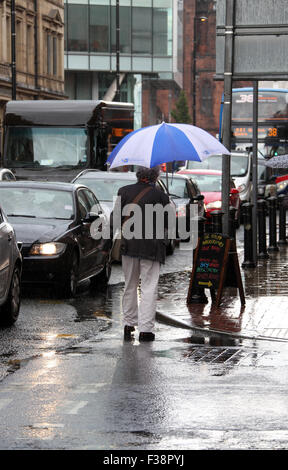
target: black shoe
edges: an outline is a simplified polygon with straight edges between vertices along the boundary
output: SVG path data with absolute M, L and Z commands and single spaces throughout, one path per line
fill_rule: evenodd
M 131 340 L 132 337 L 131 333 L 135 331 L 135 327 L 127 325 L 125 325 L 124 330 L 124 339 L 127 340 Z
M 155 337 L 155 334 L 151 332 L 140 332 L 139 337 L 139 341 L 154 341 Z

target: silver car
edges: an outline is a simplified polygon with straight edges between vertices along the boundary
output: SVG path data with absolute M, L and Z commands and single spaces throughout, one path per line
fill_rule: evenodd
M 1 208 L 0 209 L 0 326 L 11 326 L 17 319 L 19 314 L 20 304 L 20 288 L 22 265 L 22 258 L 16 240 L 14 229 L 10 224 Z

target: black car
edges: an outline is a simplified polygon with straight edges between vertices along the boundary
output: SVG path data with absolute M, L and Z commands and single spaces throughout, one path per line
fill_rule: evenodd
M 136 183 L 137 179 L 135 172 L 101 171 L 95 170 L 83 170 L 71 183 L 80 183 L 85 185 L 91 189 L 98 198 L 105 213 L 108 218 L 112 210 L 119 188 L 123 187 L 123 186 Z M 167 254 L 172 255 L 175 248 L 175 239 L 169 239 L 167 247 Z M 157 188 L 169 195 L 166 188 L 161 179 L 158 179 L 156 183 Z M 176 207 L 174 202 L 169 196 L 170 203 L 173 207 L 174 211 L 176 211 Z
M 0 324 L 3 326 L 8 326 L 13 324 L 18 318 L 20 306 L 20 287 L 22 264 L 22 258 L 17 244 L 14 230 L 12 226 L 8 221 L 2 209 L 0 207 Z
M 17 240 L 22 246 L 23 268 L 22 283 L 38 283 L 51 284 L 63 295 L 67 297 L 74 295 L 79 282 L 91 278 L 92 285 L 108 282 L 111 270 L 108 255 L 103 253 L 103 239 L 91 236 L 91 224 L 100 217 L 103 218 L 103 224 L 107 223 L 107 219 L 103 216 L 100 204 L 94 194 L 85 186 L 67 183 L 56 183 L 23 181 L 19 182 L 0 183 L 0 202 L 6 213 L 9 221 L 15 229 Z
M 186 231 L 190 231 L 190 204 L 198 204 L 198 217 L 205 217 L 204 197 L 201 192 L 196 182 L 192 178 L 187 175 L 161 173 L 161 182 L 166 185 L 169 194 L 176 206 L 177 228 L 177 236 L 179 236 L 178 227 L 180 218 L 185 218 Z

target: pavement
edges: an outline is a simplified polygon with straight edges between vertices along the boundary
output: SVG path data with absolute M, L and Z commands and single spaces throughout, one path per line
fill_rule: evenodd
M 241 305 L 238 288 L 224 288 L 221 305 L 217 309 L 212 302 L 209 289 L 204 290 L 209 302 L 205 304 L 193 303 L 187 306 L 187 295 L 191 273 L 191 269 L 162 275 L 159 287 L 159 296 L 157 308 L 157 320 L 177 326 L 190 329 L 206 336 L 217 334 L 221 336 L 267 341 L 275 341 L 288 342 L 288 336 L 288 279 L 287 275 L 288 269 L 288 245 L 279 245 L 279 251 L 269 253 L 269 259 L 259 260 L 256 268 L 243 268 L 242 264 L 244 257 L 244 247 L 243 240 L 237 243 L 237 251 L 245 297 L 245 305 Z

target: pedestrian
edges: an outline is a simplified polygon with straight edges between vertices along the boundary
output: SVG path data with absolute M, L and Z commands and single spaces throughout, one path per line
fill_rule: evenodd
M 165 262 L 166 250 L 165 236 L 159 236 L 157 223 L 163 224 L 162 233 L 168 230 L 168 216 L 164 210 L 164 217 L 157 220 L 157 216 L 154 212 L 152 220 L 145 218 L 145 211 L 149 204 L 153 209 L 156 205 L 169 210 L 170 203 L 169 197 L 155 185 L 160 172 L 160 167 L 149 168 L 139 167 L 136 173 L 137 183 L 121 187 L 118 192 L 118 199 L 121 210 L 121 222 L 123 235 L 121 248 L 122 258 L 122 265 L 125 281 L 125 285 L 122 304 L 124 319 L 124 340 L 130 340 L 137 325 L 139 332 L 139 341 L 153 341 L 155 337 L 154 331 L 158 285 L 160 270 L 160 264 Z M 138 234 L 131 238 L 126 236 L 124 228 L 128 218 L 123 215 L 123 209 L 134 203 L 140 208 L 140 219 L 134 221 L 134 233 L 138 232 Z M 138 306 L 138 288 L 140 279 L 140 288 L 141 296 Z M 110 218 L 113 225 L 113 212 L 115 212 L 116 204 Z M 149 238 L 145 229 L 149 229 Z M 113 226 L 114 234 L 117 227 Z

